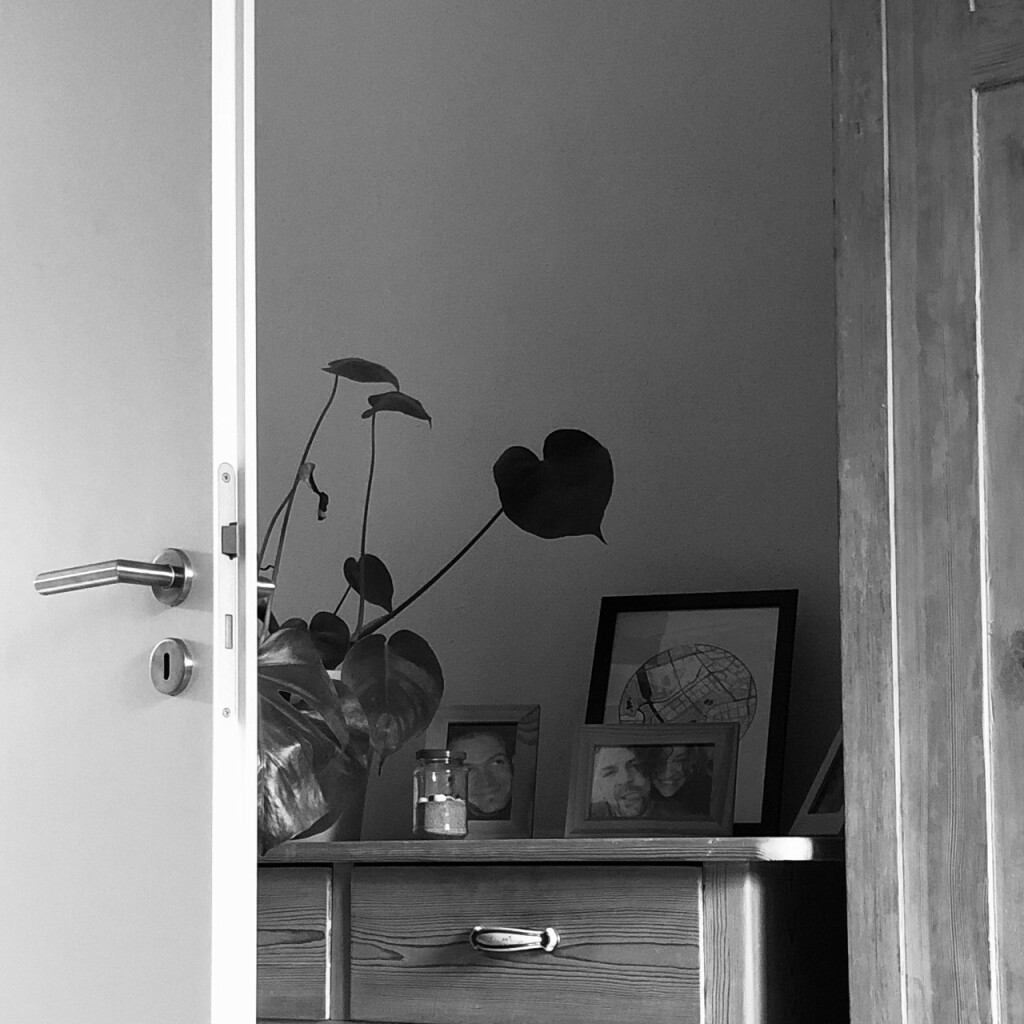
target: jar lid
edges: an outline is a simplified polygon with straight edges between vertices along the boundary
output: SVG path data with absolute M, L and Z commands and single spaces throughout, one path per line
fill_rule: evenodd
M 464 762 L 466 756 L 464 752 L 457 752 L 444 749 L 421 749 L 416 752 L 416 760 L 446 761 L 450 761 L 457 764 Z

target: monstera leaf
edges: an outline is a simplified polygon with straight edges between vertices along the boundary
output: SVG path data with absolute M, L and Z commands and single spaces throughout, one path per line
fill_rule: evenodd
M 343 564 L 343 574 L 347 582 L 357 594 L 362 594 L 366 601 L 383 608 L 387 611 L 391 612 L 394 592 L 394 585 L 391 575 L 384 562 L 377 556 L 367 553 L 359 559 L 348 557 Z M 365 572 L 365 592 L 361 588 L 361 577 Z
M 259 650 L 259 843 L 262 852 L 323 822 L 325 828 L 341 815 L 355 787 L 364 787 L 369 764 L 369 731 L 367 718 L 357 697 L 347 686 L 329 679 L 309 630 L 290 626 L 268 636 Z
M 348 650 L 350 642 L 350 631 L 348 625 L 334 613 L 321 611 L 313 615 L 308 627 L 313 642 L 320 656 L 324 668 L 329 670 L 334 669 L 340 664 Z
M 441 667 L 433 651 L 424 639 L 411 631 L 400 630 L 387 639 L 377 634 L 364 637 L 351 648 L 340 668 L 342 682 L 349 685 L 367 714 L 372 747 L 378 753 L 381 764 L 413 736 L 423 731 L 432 719 L 439 705 L 444 685 Z
M 565 429 L 552 432 L 543 443 L 543 460 L 523 446 L 509 447 L 494 464 L 493 472 L 504 514 L 525 532 L 547 539 L 583 535 L 594 535 L 603 541 L 601 523 L 613 488 L 613 469 L 609 451 L 591 436 L 580 430 Z

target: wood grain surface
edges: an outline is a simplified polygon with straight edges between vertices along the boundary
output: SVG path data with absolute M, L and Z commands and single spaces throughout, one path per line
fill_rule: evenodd
M 1021 81 L 1024 76 L 1024 5 L 1018 0 L 866 0 L 835 4 L 836 164 L 844 649 L 844 731 L 853 1020 L 858 1024 L 997 1023 L 1021 1019 L 1021 935 L 1016 909 L 1024 897 L 1018 864 L 1021 841 L 1021 658 L 1024 653 L 1024 503 L 1021 498 L 1024 337 L 1022 218 Z
M 1024 848 L 1024 547 L 1020 536 L 1024 519 L 1024 217 L 1024 84 L 1018 84 L 979 93 L 977 101 L 978 224 L 981 310 L 980 315 L 984 420 L 989 631 L 987 682 L 991 714 L 990 744 L 992 908 L 996 975 L 996 1006 L 1009 1022 L 1024 1018 L 1024 875 L 1021 870 L 1021 852 Z M 1017 43 L 1024 43 L 1024 13 L 1018 10 Z
M 849 1019 L 846 934 L 844 910 L 845 877 L 841 864 L 806 865 L 757 863 L 745 864 L 711 864 L 705 867 L 703 905 L 705 1000 L 705 1024 L 823 1024 L 841 1024 Z
M 331 896 L 330 869 L 323 867 L 284 868 L 262 866 L 258 870 L 257 932 L 257 1015 L 262 1019 L 321 1020 L 329 1016 L 328 995 L 331 974 L 329 957 Z
M 833 0 L 833 113 L 840 517 L 840 561 L 846 859 L 849 882 L 847 898 L 851 956 L 849 968 L 853 1019 L 860 1024 L 899 1024 L 903 1021 L 900 928 L 900 859 L 895 678 L 893 660 L 890 518 L 888 278 L 886 124 L 880 0 Z
M 422 1024 L 532 1024 L 540 1019 L 570 1024 L 618 1024 L 625 1020 L 698 1024 L 701 1018 L 699 868 L 651 865 L 625 870 L 617 866 L 574 865 L 447 866 L 423 867 L 355 867 L 352 874 L 351 1011 L 354 1020 L 418 1022 Z M 562 938 L 554 953 L 496 954 L 478 952 L 469 946 L 468 933 L 476 924 L 528 928 L 554 927 Z
M 843 860 L 845 843 L 841 837 L 780 837 L 685 837 L 617 838 L 603 837 L 567 839 L 427 840 L 316 843 L 284 843 L 262 858 L 262 863 L 398 863 L 541 862 L 562 863 L 585 862 L 635 862 L 696 863 L 716 861 L 796 861 Z

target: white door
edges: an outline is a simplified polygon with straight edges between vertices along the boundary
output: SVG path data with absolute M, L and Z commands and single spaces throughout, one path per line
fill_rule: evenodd
M 0 1022 L 57 1021 L 74 1024 L 191 1024 L 253 1021 L 255 937 L 254 723 L 246 719 L 246 657 L 253 648 L 236 595 L 256 586 L 253 569 L 220 553 L 220 524 L 245 517 L 249 497 L 232 509 L 236 470 L 245 482 L 246 390 L 252 391 L 238 309 L 235 31 L 243 4 L 231 0 L 2 0 L 0 16 L 0 517 L 4 537 L 0 693 Z M 34 592 L 33 577 L 42 572 L 115 559 L 150 561 L 168 547 L 184 549 L 195 567 L 193 591 L 177 608 L 158 602 L 148 587 L 116 585 L 46 597 Z M 164 637 L 183 639 L 195 657 L 193 680 L 178 697 L 159 693 L 150 679 L 149 652 Z

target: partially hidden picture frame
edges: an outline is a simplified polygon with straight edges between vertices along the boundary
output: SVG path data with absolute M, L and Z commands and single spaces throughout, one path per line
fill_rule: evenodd
M 576 747 L 565 826 L 565 837 L 596 835 L 636 836 L 731 835 L 732 829 L 739 727 L 735 722 L 710 724 L 641 726 L 593 725 L 581 727 Z
M 540 705 L 449 705 L 440 708 L 426 731 L 426 746 L 464 752 L 469 772 L 467 829 L 469 838 L 530 838 L 532 834 L 540 712 Z
M 834 738 L 790 829 L 790 835 L 811 836 L 838 835 L 843 831 L 845 818 L 844 799 L 844 772 L 842 734 L 841 729 Z
M 736 722 L 739 728 L 734 835 L 768 835 L 779 834 L 783 763 L 798 592 L 797 589 L 605 597 L 601 601 L 586 719 L 587 724 L 655 725 Z

